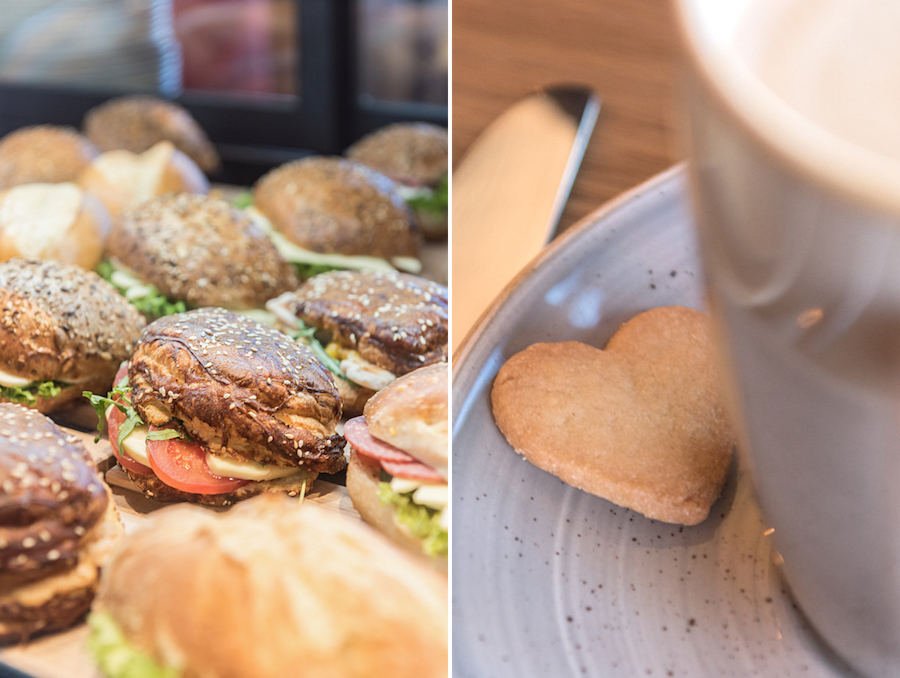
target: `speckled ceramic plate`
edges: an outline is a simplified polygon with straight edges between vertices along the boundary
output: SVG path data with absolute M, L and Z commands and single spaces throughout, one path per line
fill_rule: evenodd
M 702 308 L 704 297 L 683 168 L 673 169 L 596 213 L 547 249 L 507 290 L 459 355 L 453 373 L 453 675 L 458 678 L 590 676 L 685 676 L 693 678 L 716 676 L 850 676 L 817 640 L 786 591 L 746 474 L 735 462 L 723 494 L 704 523 L 688 529 L 657 522 L 570 487 L 518 457 L 494 425 L 489 402 L 491 380 L 505 360 L 534 342 L 574 339 L 602 347 L 621 322 L 650 307 L 675 304 Z

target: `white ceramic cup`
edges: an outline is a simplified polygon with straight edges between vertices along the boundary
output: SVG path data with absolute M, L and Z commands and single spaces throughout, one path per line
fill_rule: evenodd
M 742 437 L 741 451 L 750 464 L 762 512 L 773 528 L 774 545 L 784 558 L 784 573 L 796 601 L 827 644 L 855 668 L 871 676 L 900 676 L 900 162 L 854 145 L 810 122 L 767 89 L 724 40 L 739 0 L 675 0 L 687 58 L 684 73 L 693 188 L 710 300 L 723 340 Z

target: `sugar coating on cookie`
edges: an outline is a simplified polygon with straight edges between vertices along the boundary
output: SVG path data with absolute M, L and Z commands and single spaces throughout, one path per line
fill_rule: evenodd
M 720 373 L 715 357 L 711 321 L 705 313 L 682 307 L 660 307 L 640 314 L 621 326 L 603 350 L 578 342 L 538 343 L 513 356 L 499 371 L 492 389 L 493 413 L 498 426 L 514 449 L 535 465 L 574 486 L 663 522 L 693 525 L 703 521 L 723 488 L 736 439 L 726 413 Z

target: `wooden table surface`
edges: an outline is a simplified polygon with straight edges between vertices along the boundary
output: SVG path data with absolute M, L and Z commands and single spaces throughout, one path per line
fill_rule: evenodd
M 510 104 L 540 86 L 559 82 L 582 83 L 593 87 L 602 99 L 602 110 L 559 228 L 563 230 L 608 200 L 665 169 L 684 158 L 677 90 L 677 39 L 673 9 L 667 0 L 453 0 L 452 147 L 454 162 L 458 161 L 479 133 Z

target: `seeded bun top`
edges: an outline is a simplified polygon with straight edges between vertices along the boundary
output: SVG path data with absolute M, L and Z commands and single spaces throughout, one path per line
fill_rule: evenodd
M 79 174 L 98 155 L 98 151 L 90 141 L 70 128 L 46 125 L 19 128 L 0 139 L 0 190 L 23 184 L 36 183 L 58 183 L 75 181 Z
M 86 450 L 76 437 L 67 435 L 42 414 L 11 403 L 0 403 L 0 543 L 0 589 L 14 580 L 23 581 L 32 578 L 43 568 L 72 565 L 77 559 L 79 541 L 104 515 L 109 500 L 107 492 Z
M 159 319 L 147 326 L 130 361 L 129 375 L 135 407 L 146 422 L 160 426 L 174 419 L 180 420 L 193 438 L 206 445 L 211 453 L 229 454 L 239 459 L 288 467 L 304 465 L 316 472 L 332 473 L 344 468 L 343 438 L 334 432 L 341 415 L 341 402 L 331 375 L 310 350 L 273 328 L 220 308 L 205 308 Z
M 348 149 L 347 156 L 350 160 L 366 165 L 400 183 L 412 186 L 430 186 L 436 184 L 448 171 L 448 134 L 445 128 L 426 123 L 396 123 L 380 129 L 362 138 Z
M 108 256 L 130 269 L 141 279 L 153 285 L 171 299 L 184 301 L 191 307 L 218 306 L 233 308 L 261 308 L 267 300 L 298 285 L 295 268 L 282 258 L 269 238 L 245 214 L 222 199 L 204 195 L 181 193 L 160 196 L 126 209 L 117 220 L 108 242 Z
M 399 376 L 422 366 L 447 360 L 448 327 L 448 290 L 441 285 L 416 276 L 394 272 L 332 271 L 311 278 L 294 292 L 289 292 L 269 303 L 296 316 L 306 324 L 332 333 L 334 341 L 357 350 L 365 360 Z
M 420 461 L 430 466 L 446 477 L 447 473 L 449 444 L 448 433 L 448 367 L 445 362 L 421 368 L 401 377 L 384 389 L 375 394 L 366 404 L 364 413 L 372 436 L 406 452 Z
M 142 316 L 114 288 L 95 273 L 71 264 L 57 262 L 14 259 L 0 264 L 0 371 L 36 381 L 55 380 L 82 383 L 87 390 L 108 388 L 120 363 L 128 357 L 144 323 Z
M 137 153 L 142 153 L 161 141 L 170 141 L 176 148 L 189 157 L 209 175 L 220 168 L 219 156 L 206 134 L 189 112 L 177 103 L 148 96 L 126 96 L 110 100 L 88 111 L 84 123 L 85 133 L 102 152 L 121 149 Z
M 350 255 L 365 255 L 388 259 L 399 256 L 418 257 L 422 238 L 409 210 L 390 179 L 364 166 L 335 157 L 311 157 L 286 164 L 269 172 L 258 181 L 254 189 L 255 207 L 270 220 L 275 228 L 301 247 L 316 252 Z

